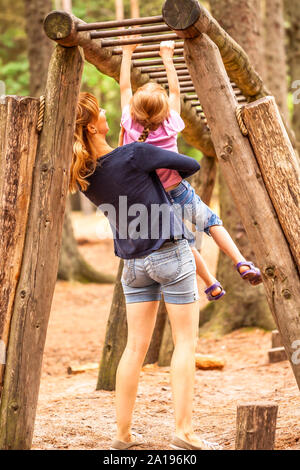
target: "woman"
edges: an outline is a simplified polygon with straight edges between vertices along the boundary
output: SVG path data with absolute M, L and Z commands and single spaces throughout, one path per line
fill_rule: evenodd
M 104 110 L 99 109 L 96 98 L 88 93 L 81 93 L 78 104 L 73 159 L 71 168 L 70 191 L 80 189 L 96 205 L 104 211 L 108 218 L 114 233 L 115 254 L 124 259 L 122 282 L 127 305 L 128 337 L 126 346 L 117 370 L 116 389 L 117 434 L 111 449 L 127 449 L 142 443 L 133 440 L 131 432 L 131 422 L 141 368 L 151 340 L 160 299 L 163 294 L 171 324 L 175 347 L 171 363 L 171 378 L 175 415 L 175 435 L 170 445 L 177 449 L 211 450 L 218 447 L 194 435 L 192 424 L 192 409 L 195 367 L 195 338 L 197 334 L 199 309 L 194 257 L 188 244 L 189 232 L 185 231 L 182 221 L 174 212 L 171 202 L 155 172 L 157 168 L 177 169 L 182 177 L 187 177 L 199 170 L 199 164 L 191 158 L 143 143 L 133 143 L 113 150 L 106 141 L 106 135 L 109 129 Z

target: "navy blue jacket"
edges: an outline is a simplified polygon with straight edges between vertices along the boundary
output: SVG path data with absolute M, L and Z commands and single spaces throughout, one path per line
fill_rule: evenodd
M 184 179 L 199 170 L 200 165 L 192 158 L 145 143 L 134 142 L 116 149 L 98 159 L 96 170 L 87 180 L 90 184 L 87 190 L 83 193 L 107 216 L 114 234 L 114 240 L 115 254 L 119 257 L 126 259 L 142 257 L 158 249 L 167 240 L 186 238 L 183 221 L 174 211 L 169 195 L 165 191 L 155 170 L 161 168 L 176 169 Z

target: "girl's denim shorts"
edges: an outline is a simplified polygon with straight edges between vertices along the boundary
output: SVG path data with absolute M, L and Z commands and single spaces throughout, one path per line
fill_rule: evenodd
M 199 299 L 196 277 L 196 268 L 193 254 L 187 240 L 182 239 L 172 242 L 165 242 L 160 249 L 144 257 L 126 260 L 124 260 L 124 267 L 121 280 L 126 300 L 126 303 L 134 303 L 156 301 L 160 301 L 162 293 L 166 303 L 175 304 L 183 304 L 192 303 Z
M 177 187 L 169 192 L 171 199 L 176 211 L 183 220 L 187 220 L 195 225 L 197 232 L 204 232 L 210 236 L 209 230 L 211 226 L 219 225 L 223 225 L 222 221 L 201 199 L 195 192 L 192 186 L 184 179 Z

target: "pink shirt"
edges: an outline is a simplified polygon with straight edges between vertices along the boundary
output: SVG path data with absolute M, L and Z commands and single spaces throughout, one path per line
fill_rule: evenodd
M 174 110 L 170 110 L 170 116 L 154 131 L 150 131 L 149 135 L 146 141 L 147 143 L 178 153 L 177 138 L 178 133 L 184 129 L 185 125 L 179 114 Z M 124 107 L 122 114 L 121 123 L 125 131 L 123 142 L 124 145 L 137 141 L 143 131 L 143 126 L 132 120 L 130 112 L 130 106 L 128 105 Z M 182 181 L 180 174 L 176 170 L 164 169 L 157 169 L 157 173 L 165 189 Z

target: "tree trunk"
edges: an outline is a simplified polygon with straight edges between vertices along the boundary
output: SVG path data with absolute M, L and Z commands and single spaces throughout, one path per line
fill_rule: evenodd
M 139 0 L 130 0 L 131 14 L 131 18 L 139 18 L 140 16 L 139 4 Z
M 116 280 L 113 275 L 101 273 L 96 270 L 89 264 L 85 260 L 79 251 L 76 239 L 75 239 L 72 225 L 70 205 L 68 200 L 65 215 L 63 229 L 63 233 L 58 272 L 58 278 L 66 281 L 73 280 L 81 282 L 108 283 L 112 283 Z
M 46 103 L 44 125 L 39 139 L 34 168 L 32 189 L 21 268 L 14 302 L 8 348 L 7 361 L 0 410 L 0 449 L 23 450 L 31 447 L 38 396 L 43 355 L 49 316 L 56 281 L 63 222 L 72 156 L 72 144 L 75 125 L 75 115 L 84 61 L 78 47 L 67 49 L 57 45 L 50 63 L 45 96 Z
M 262 286 L 254 288 L 240 279 L 238 274 L 235 270 L 232 261 L 224 253 L 220 252 L 216 276 L 226 290 L 226 295 L 222 300 L 210 303 L 200 314 L 200 325 L 210 320 L 208 324 L 204 326 L 203 331 L 210 329 L 222 333 L 228 333 L 235 329 L 248 326 L 257 326 L 268 329 L 274 328 L 274 323 L 270 313 Z M 212 13 L 224 28 L 248 53 L 251 60 L 255 61 L 256 69 L 260 71 L 263 60 L 262 50 L 263 46 L 263 39 L 261 27 L 260 0 L 210 0 Z M 237 211 L 229 189 L 221 174 L 219 180 L 220 215 L 224 225 L 231 235 L 234 241 L 246 259 L 255 261 L 255 257 L 239 215 Z
M 285 13 L 289 24 L 288 31 L 288 62 L 291 80 L 291 90 L 293 94 L 293 101 L 294 105 L 293 112 L 293 126 L 296 136 L 298 152 L 300 156 L 300 4 L 299 0 L 285 0 Z
M 116 19 L 116 20 L 120 21 L 124 19 L 124 9 L 123 0 L 115 0 Z
M 266 64 L 264 76 L 266 84 L 276 99 L 278 105 L 287 122 L 290 120 L 288 106 L 287 79 L 287 64 L 285 46 L 285 38 L 284 17 L 283 0 L 265 0 L 265 56 Z
M 26 31 L 28 38 L 28 54 L 30 73 L 30 95 L 36 97 L 43 95 L 46 83 L 48 67 L 53 48 L 53 44 L 47 36 L 45 35 L 42 27 L 44 18 L 46 15 L 52 8 L 52 0 L 25 0 L 26 27 Z

